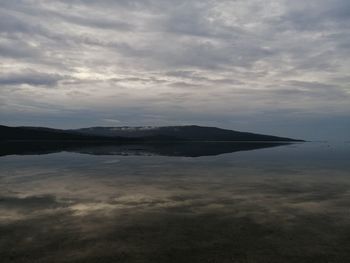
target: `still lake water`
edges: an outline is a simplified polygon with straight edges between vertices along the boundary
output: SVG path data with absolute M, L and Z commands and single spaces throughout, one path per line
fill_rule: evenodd
M 51 262 L 153 262 L 201 262 L 267 262 L 271 263 L 292 262 L 350 262 L 350 144 L 301 143 L 267 148 L 256 147 L 240 148 L 217 155 L 218 150 L 201 157 L 195 145 L 196 154 L 185 154 L 181 152 L 159 155 L 160 151 L 145 151 L 133 152 L 117 149 L 79 150 L 37 155 L 7 155 L 3 153 L 0 159 L 0 262 Z

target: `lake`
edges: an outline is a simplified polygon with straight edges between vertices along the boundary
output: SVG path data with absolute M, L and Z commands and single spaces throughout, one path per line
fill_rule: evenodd
M 260 262 L 272 263 L 291 262 L 299 263 L 308 262 L 350 262 L 350 143 L 336 143 L 308 142 L 292 144 L 211 143 L 207 144 L 125 146 L 93 145 L 82 147 L 75 145 L 60 147 L 56 145 L 48 147 L 32 144 L 28 146 L 17 144 L 15 148 L 8 145 L 2 147 L 0 161 L 0 262 L 52 262 L 131 262 L 189 262 L 193 263 Z

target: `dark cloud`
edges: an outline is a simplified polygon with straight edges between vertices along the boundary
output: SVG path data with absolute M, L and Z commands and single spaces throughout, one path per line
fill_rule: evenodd
M 344 25 L 349 22 L 350 18 L 350 5 L 349 1 L 343 0 L 337 0 L 333 1 L 323 0 L 319 1 L 317 0 L 314 0 L 303 3 L 301 3 L 298 1 L 289 3 L 288 6 L 292 9 L 281 19 L 288 23 L 291 23 L 298 30 L 318 30 L 323 29 L 332 28 Z
M 42 73 L 33 71 L 29 71 L 25 72 L 16 74 L 2 75 L 0 77 L 0 85 L 6 85 L 15 86 L 25 84 L 35 86 L 53 86 L 57 85 L 58 81 L 63 79 L 63 76 L 62 76 L 55 74 Z
M 0 43 L 0 56 L 3 57 L 13 59 L 20 59 L 18 60 L 29 58 L 36 58 L 40 56 L 41 55 L 39 50 L 33 47 L 29 46 L 25 43 L 17 41 L 14 40 L 9 43 Z

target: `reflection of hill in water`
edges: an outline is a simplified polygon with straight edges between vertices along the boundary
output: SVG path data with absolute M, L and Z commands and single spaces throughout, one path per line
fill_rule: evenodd
M 280 146 L 290 144 L 288 143 L 258 142 L 200 142 L 154 143 L 132 144 L 91 143 L 71 142 L 35 141 L 31 142 L 4 142 L 0 143 L 0 156 L 13 155 L 33 155 L 55 153 L 63 151 L 95 155 L 150 155 L 167 156 L 190 157 L 210 156 L 241 151 L 245 151 Z

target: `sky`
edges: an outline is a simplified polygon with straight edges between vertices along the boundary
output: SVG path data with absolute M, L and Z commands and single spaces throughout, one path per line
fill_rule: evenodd
M 27 125 L 60 128 L 75 128 L 93 126 L 143 126 L 186 125 L 191 124 L 211 126 L 313 140 L 350 140 L 350 0 L 186 0 L 51 0 L 0 0 L 0 124 L 15 126 Z

